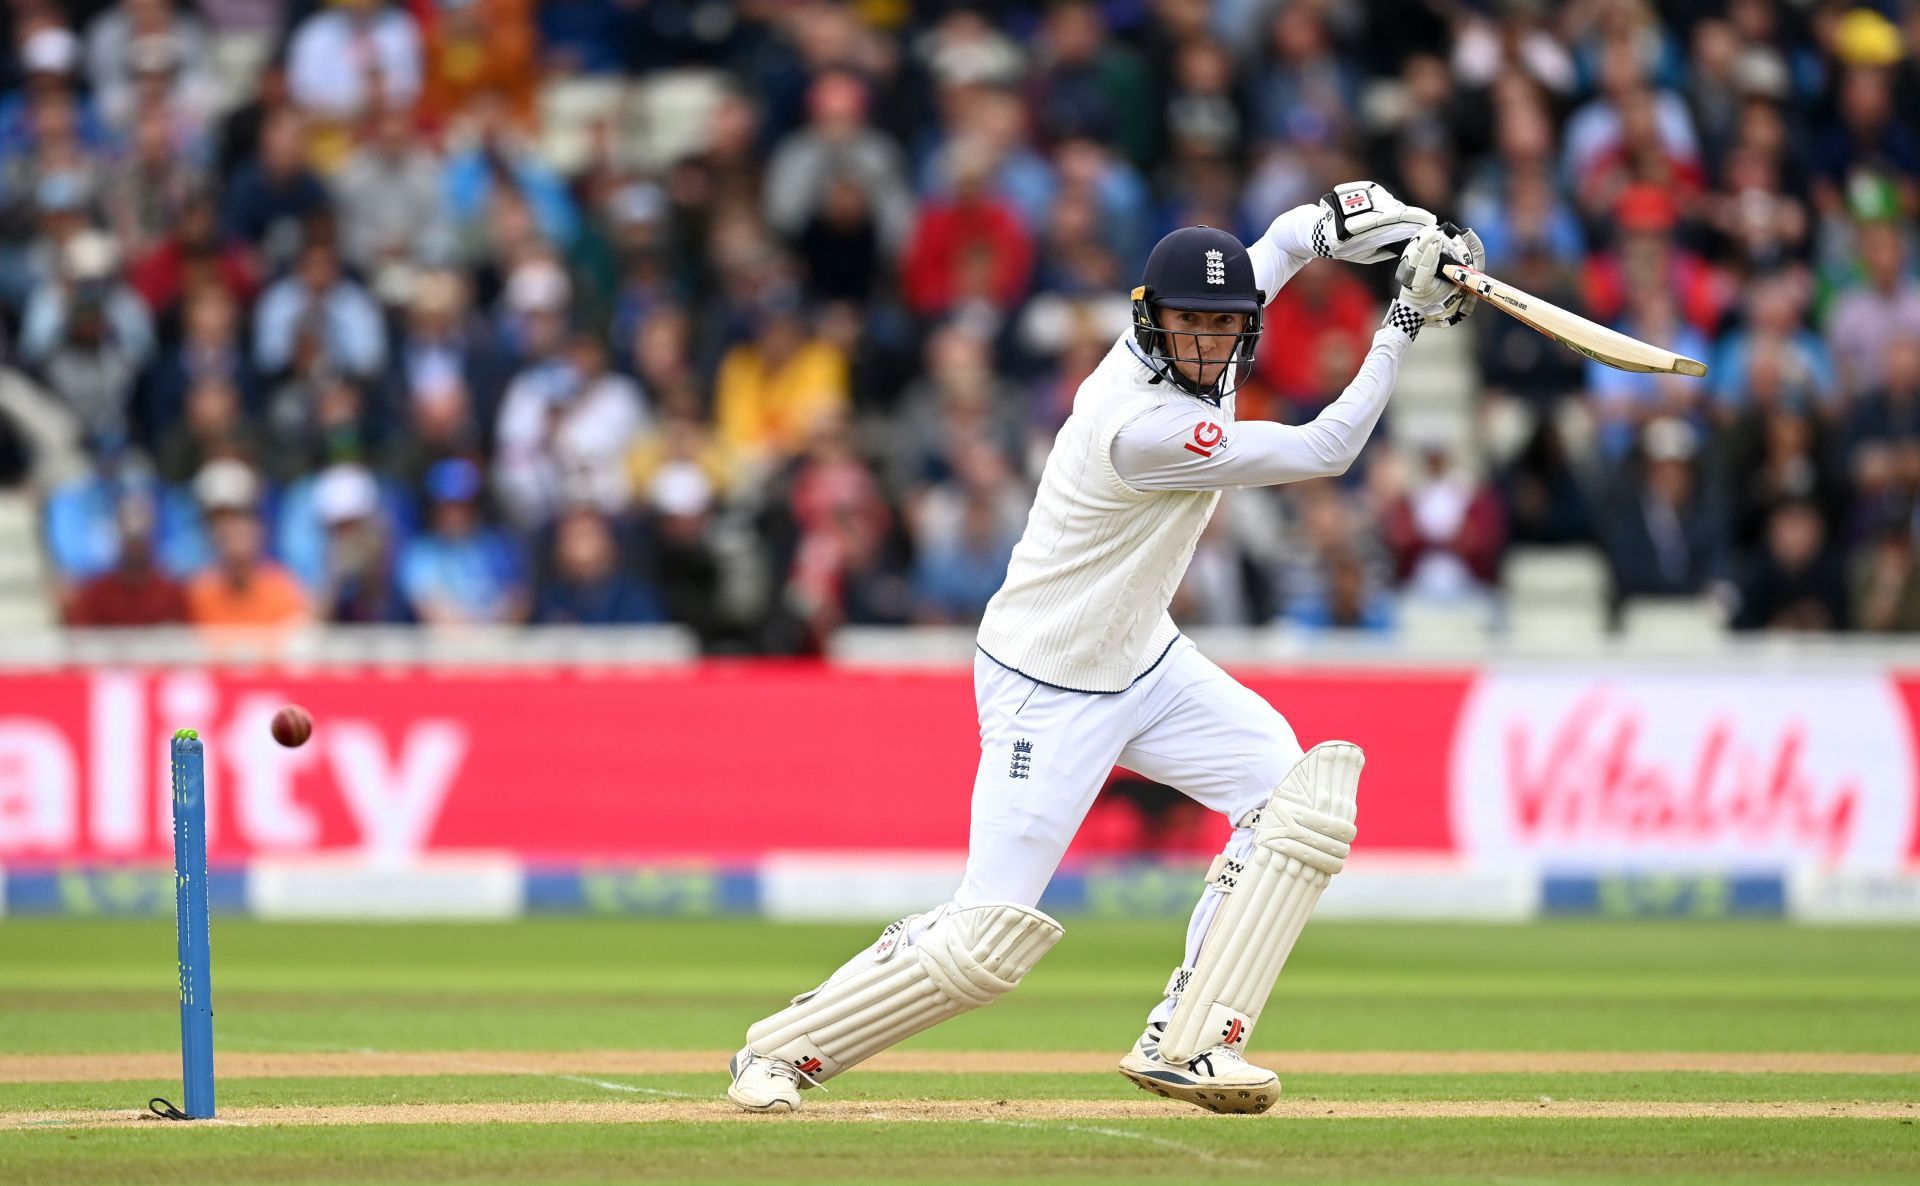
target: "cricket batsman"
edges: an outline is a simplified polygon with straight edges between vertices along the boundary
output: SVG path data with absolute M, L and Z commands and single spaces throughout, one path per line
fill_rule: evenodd
M 1062 935 L 1061 925 L 1035 907 L 1111 769 L 1117 764 L 1174 787 L 1234 822 L 1230 841 L 1211 866 L 1188 928 L 1184 956 L 1119 1070 L 1143 1089 L 1218 1112 L 1265 1112 L 1279 1096 L 1278 1076 L 1242 1056 L 1287 955 L 1354 839 L 1361 749 L 1347 741 L 1325 741 L 1304 754 L 1289 724 L 1271 705 L 1223 672 L 1180 633 L 1166 611 L 1222 491 L 1344 474 L 1384 411 L 1405 352 L 1425 325 L 1463 320 L 1474 302 L 1438 273 L 1443 261 L 1479 266 L 1480 240 L 1359 180 L 1280 216 L 1251 248 L 1226 231 L 1200 226 L 1178 229 L 1156 244 L 1133 296 L 1133 324 L 1082 384 L 1049 456 L 1023 536 L 979 629 L 974 679 L 981 744 L 964 876 L 951 901 L 887 926 L 875 943 L 783 1009 L 751 1026 L 731 1066 L 730 1101 L 752 1112 L 797 1110 L 801 1092 L 942 1021 L 1008 994 Z M 1340 396 L 1305 426 L 1235 421 L 1236 391 L 1252 363 L 1269 297 L 1315 257 L 1370 264 L 1398 256 L 1398 290 L 1358 372 Z

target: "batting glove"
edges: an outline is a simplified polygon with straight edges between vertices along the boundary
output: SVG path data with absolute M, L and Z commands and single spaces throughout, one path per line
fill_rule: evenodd
M 1453 298 L 1458 291 L 1438 270 L 1447 257 L 1449 237 L 1436 226 L 1426 229 L 1405 246 L 1394 276 L 1401 289 L 1388 309 L 1385 323 L 1403 331 L 1411 338 L 1417 336 L 1420 328 L 1431 322 L 1445 323 L 1456 303 Z
M 1404 204 L 1383 187 L 1370 181 L 1356 181 L 1339 184 L 1320 199 L 1322 210 L 1312 236 L 1313 250 L 1322 257 L 1357 263 L 1378 263 L 1394 257 L 1400 245 L 1436 223 L 1435 215 L 1424 209 Z
M 1485 248 L 1479 236 L 1470 228 L 1463 230 L 1451 222 L 1439 223 L 1439 228 L 1447 237 L 1447 243 L 1442 249 L 1443 262 L 1453 262 L 1479 271 L 1484 265 Z M 1479 298 L 1471 293 L 1456 286 L 1443 324 L 1450 326 L 1456 325 L 1470 316 L 1479 303 Z

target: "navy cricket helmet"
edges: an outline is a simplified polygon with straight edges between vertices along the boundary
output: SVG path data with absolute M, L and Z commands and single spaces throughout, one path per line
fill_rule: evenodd
M 1261 331 L 1265 297 L 1257 287 L 1249 252 L 1232 233 L 1207 226 L 1192 226 L 1173 231 L 1161 239 L 1149 256 L 1142 284 L 1132 291 L 1135 341 L 1157 375 L 1192 393 L 1215 399 L 1236 390 L 1251 364 Z M 1166 330 L 1157 315 L 1160 309 L 1247 314 L 1248 321 L 1240 332 L 1231 334 Z M 1200 338 L 1235 338 L 1220 377 L 1204 388 L 1181 373 L 1175 363 L 1216 364 L 1224 360 L 1202 357 Z M 1229 372 L 1234 376 L 1232 389 L 1224 385 Z

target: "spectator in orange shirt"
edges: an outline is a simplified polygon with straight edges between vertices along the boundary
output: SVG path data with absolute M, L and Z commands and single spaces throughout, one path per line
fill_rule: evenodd
M 264 628 L 298 625 L 310 616 L 306 598 L 294 576 L 264 555 L 264 530 L 257 508 L 259 482 L 252 470 L 239 460 L 221 459 L 209 463 L 194 480 L 194 490 L 207 521 L 215 556 L 214 566 L 192 578 L 187 590 L 188 616 L 194 624 L 219 628 L 241 627 Z
M 482 92 L 498 93 L 516 124 L 529 127 L 535 123 L 535 95 L 539 82 L 539 36 L 534 20 L 535 0 L 445 0 L 437 4 L 415 6 L 415 12 L 423 27 L 425 75 L 421 112 L 435 129 L 442 127 Z

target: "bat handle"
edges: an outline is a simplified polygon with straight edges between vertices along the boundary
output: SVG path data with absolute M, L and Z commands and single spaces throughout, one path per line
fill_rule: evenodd
M 1442 276 L 1460 289 L 1479 295 L 1485 295 L 1485 290 L 1479 283 L 1482 278 L 1480 274 L 1462 265 L 1451 263 L 1442 263 L 1439 270 Z

